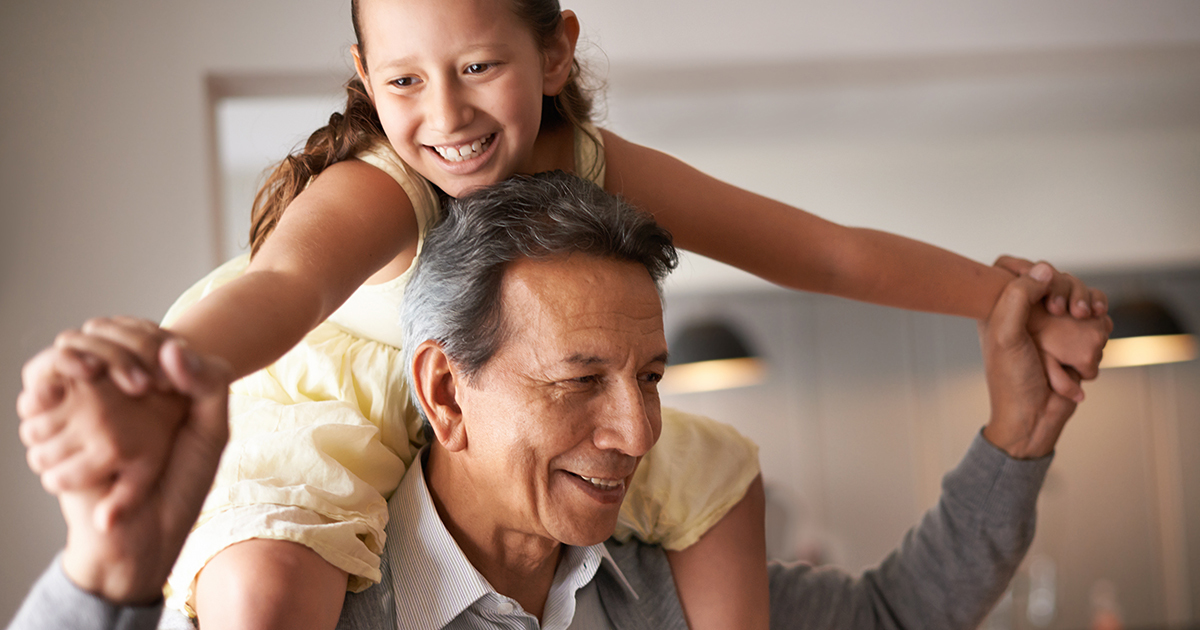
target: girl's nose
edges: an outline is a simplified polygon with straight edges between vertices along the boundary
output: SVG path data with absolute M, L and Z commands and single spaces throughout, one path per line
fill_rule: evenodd
M 467 126 L 473 119 L 473 108 L 462 93 L 460 87 L 451 82 L 442 82 L 430 91 L 427 105 L 426 120 L 433 130 L 445 134 L 450 134 Z

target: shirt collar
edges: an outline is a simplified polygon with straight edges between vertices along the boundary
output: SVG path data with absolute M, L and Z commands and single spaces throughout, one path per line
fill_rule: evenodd
M 423 466 L 428 450 L 426 446 L 415 458 L 389 503 L 389 521 L 386 527 L 387 541 L 385 548 L 398 618 L 405 620 L 406 627 L 440 630 L 479 600 L 496 591 L 470 563 L 439 517 L 424 479 Z M 574 592 L 594 579 L 600 564 L 604 563 L 622 586 L 637 598 L 636 594 L 603 543 L 585 547 L 566 547 L 547 604 L 547 614 L 559 610 L 574 612 Z M 560 595 L 560 605 L 550 605 L 561 585 L 569 588 L 561 591 L 572 596 L 569 603 Z M 548 614 L 544 621 L 551 622 Z
M 600 544 L 600 553 L 603 563 L 614 576 L 621 585 L 635 600 L 639 600 L 639 595 L 630 583 L 605 545 Z
M 385 545 L 398 619 L 404 619 L 407 626 L 419 629 L 440 630 L 469 606 L 492 590 L 481 574 L 471 565 L 438 516 L 423 476 L 423 461 L 428 448 L 418 454 L 389 503 L 389 521 L 386 527 L 387 541 Z

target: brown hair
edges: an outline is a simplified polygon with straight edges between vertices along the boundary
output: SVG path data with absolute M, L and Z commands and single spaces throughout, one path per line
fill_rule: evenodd
M 328 124 L 312 133 L 303 150 L 290 155 L 277 165 L 256 194 L 252 211 L 250 235 L 251 255 L 255 255 L 274 229 L 286 208 L 314 177 L 333 164 L 351 158 L 386 137 L 376 111 L 361 80 L 355 76 L 345 86 L 347 97 L 345 112 L 331 114 Z M 591 141 L 599 144 L 599 139 L 586 126 L 591 120 L 593 108 L 592 91 L 584 86 L 582 65 L 574 58 L 567 84 L 558 95 L 543 97 L 541 128 L 546 130 L 566 123 L 585 131 Z M 510 0 L 514 14 L 530 28 L 540 49 L 546 49 L 563 25 L 559 0 Z M 351 17 L 360 56 L 366 60 L 366 50 L 360 25 L 359 10 L 360 0 L 351 0 Z M 579 173 L 588 177 L 594 173 Z

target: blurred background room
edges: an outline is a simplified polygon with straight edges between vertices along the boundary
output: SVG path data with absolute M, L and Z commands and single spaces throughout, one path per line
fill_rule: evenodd
M 1051 261 L 1107 291 L 1113 304 L 1150 299 L 1168 308 L 1183 329 L 1200 334 L 1200 2 L 1185 0 L 834 1 L 562 0 L 580 16 L 586 42 L 579 55 L 607 85 L 603 125 L 633 141 L 668 151 L 715 176 L 843 223 L 882 229 L 925 240 L 986 263 L 1003 253 Z M 21 364 L 62 330 L 95 315 L 128 314 L 158 319 L 178 293 L 218 263 L 245 248 L 250 203 L 259 175 L 340 107 L 340 84 L 351 75 L 349 0 L 212 0 L 193 2 L 43 0 L 0 4 L 0 212 L 0 383 L 0 400 L 15 402 Z M 760 363 L 757 379 L 734 389 L 667 394 L 663 402 L 731 423 L 758 442 L 768 493 L 768 536 L 771 554 L 861 569 L 877 562 L 937 499 L 941 475 L 955 464 L 989 410 L 973 322 L 786 291 L 711 261 L 689 256 L 667 286 L 667 337 L 678 344 L 692 324 L 716 322 L 732 330 Z M 1065 433 L 1041 499 L 1038 537 L 1012 588 L 983 627 L 1083 629 L 1116 619 L 1125 628 L 1182 628 L 1200 625 L 1200 361 L 1105 369 Z M 0 620 L 6 621 L 64 537 L 56 505 L 27 470 L 12 411 L 2 450 Z

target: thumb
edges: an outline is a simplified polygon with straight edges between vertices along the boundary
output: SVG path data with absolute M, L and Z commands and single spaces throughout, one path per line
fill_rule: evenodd
M 161 366 L 173 386 L 192 399 L 187 420 L 181 428 L 162 478 L 163 497 L 167 529 L 182 537 L 194 522 L 215 475 L 220 456 L 228 438 L 228 388 L 232 373 L 227 363 L 217 357 L 203 357 L 184 347 L 180 341 L 172 339 L 163 344 L 160 354 Z
M 1007 255 L 1000 255 L 992 265 L 1005 270 L 1016 276 L 1028 273 L 1034 265 L 1032 261 Z
M 1048 293 L 1053 271 L 1047 264 L 1039 263 L 1031 268 L 1028 274 L 1019 276 L 1007 285 L 996 302 L 987 324 L 994 338 L 1004 347 L 1010 347 L 1023 342 L 1027 335 L 1026 328 L 1032 306 L 1036 304 Z
M 203 357 L 185 346 L 177 339 L 170 339 L 162 345 L 159 360 L 171 383 L 179 392 L 191 398 L 188 424 L 219 440 L 222 447 L 227 433 L 227 409 L 228 389 L 231 379 L 231 371 L 227 363 L 215 356 Z

